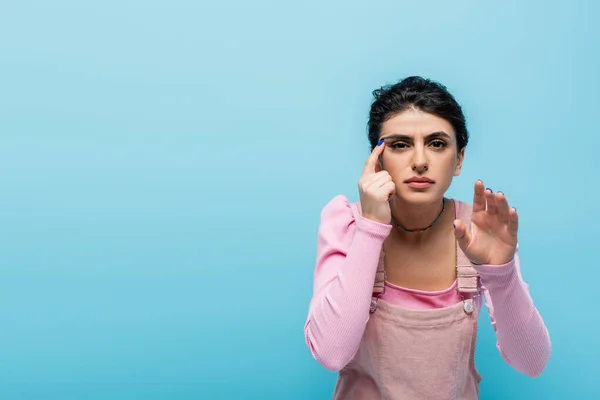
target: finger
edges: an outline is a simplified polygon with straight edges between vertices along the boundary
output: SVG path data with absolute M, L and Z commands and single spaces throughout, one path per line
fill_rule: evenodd
M 363 170 L 362 175 L 366 175 L 376 173 L 377 164 L 379 156 L 383 151 L 385 147 L 385 143 L 382 138 L 377 146 L 375 147 L 366 161 Z
M 504 224 L 508 223 L 509 219 L 509 207 L 508 202 L 506 198 L 502 192 L 498 192 L 495 197 L 497 211 L 498 219 Z
M 497 207 L 496 203 L 495 196 L 492 190 L 488 188 L 488 189 L 485 190 L 485 199 L 487 204 L 487 208 L 486 210 L 489 215 L 496 215 L 497 213 Z
M 484 184 L 481 180 L 477 180 L 474 187 L 474 191 L 473 206 L 472 211 L 474 212 L 481 211 L 485 211 L 486 207 L 486 202 L 484 194 L 485 190 Z
M 513 206 L 513 208 L 511 208 L 508 215 L 509 215 L 509 222 L 508 227 L 509 233 L 513 236 L 517 237 L 518 227 L 518 215 L 516 210 Z
M 359 181 L 359 191 L 363 193 L 375 192 L 382 186 L 393 179 L 391 177 L 387 171 L 381 171 L 374 174 L 362 176 Z
M 382 153 L 385 147 L 385 143 L 383 139 L 381 139 L 378 144 L 372 151 L 370 155 L 367 159 L 364 166 L 363 171 L 363 175 L 373 174 L 377 172 L 379 157 Z
M 471 239 L 470 235 L 467 231 L 465 224 L 459 219 L 454 220 L 454 234 L 457 241 L 461 249 L 465 252 L 469 245 Z
M 396 187 L 394 183 L 390 181 L 382 186 L 381 189 L 385 192 L 387 196 L 387 200 L 389 201 L 389 200 L 396 192 Z
M 385 184 L 386 183 L 392 181 L 391 177 L 387 171 L 383 171 L 379 172 L 374 175 L 369 176 L 368 181 L 367 179 L 365 187 L 371 187 L 378 188 Z
M 377 157 L 376 168 L 375 166 L 375 171 L 378 172 L 384 171 L 383 162 L 383 152 Z

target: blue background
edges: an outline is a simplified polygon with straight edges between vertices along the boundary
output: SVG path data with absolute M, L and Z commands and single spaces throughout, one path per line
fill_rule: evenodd
M 304 343 L 303 328 L 311 292 L 319 212 L 338 192 L 357 200 L 356 184 L 368 152 L 365 126 L 372 89 L 416 73 L 445 83 L 466 109 L 471 136 L 463 173 L 448 194 L 470 202 L 473 182 L 480 177 L 491 189 L 504 191 L 521 215 L 520 246 L 523 275 L 552 336 L 554 354 L 545 373 L 535 380 L 518 374 L 500 359 L 487 313 L 483 314 L 477 353 L 484 399 L 584 399 L 600 397 L 595 370 L 600 353 L 597 343 L 598 222 L 598 117 L 600 110 L 599 6 L 591 2 L 466 2 L 340 1 L 277 2 L 91 1 L 0 2 L 0 399 L 329 399 L 336 378 L 313 361 Z

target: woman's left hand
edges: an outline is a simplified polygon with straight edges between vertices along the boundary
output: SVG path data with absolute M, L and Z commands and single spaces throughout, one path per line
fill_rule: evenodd
M 506 197 L 501 192 L 494 194 L 490 189 L 486 190 L 482 181 L 478 180 L 475 184 L 473 206 L 470 226 L 468 230 L 462 221 L 458 219 L 454 221 L 455 227 L 454 231 L 459 245 L 464 253 L 473 264 L 503 265 L 512 260 L 516 251 L 517 242 L 518 220 L 516 209 L 509 207 Z

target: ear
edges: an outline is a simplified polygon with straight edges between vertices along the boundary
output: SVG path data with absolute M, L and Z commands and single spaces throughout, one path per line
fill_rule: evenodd
M 457 158 L 457 163 L 455 167 L 454 174 L 454 176 L 459 176 L 461 172 L 463 160 L 464 160 L 465 150 L 465 148 L 464 148 L 458 153 Z

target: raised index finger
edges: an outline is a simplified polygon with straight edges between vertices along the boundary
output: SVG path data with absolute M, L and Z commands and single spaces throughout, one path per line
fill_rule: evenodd
M 379 156 L 381 155 L 385 146 L 385 143 L 383 139 L 381 139 L 378 144 L 373 150 L 369 157 L 367 159 L 363 171 L 362 175 L 372 174 L 376 172 L 376 167 Z

